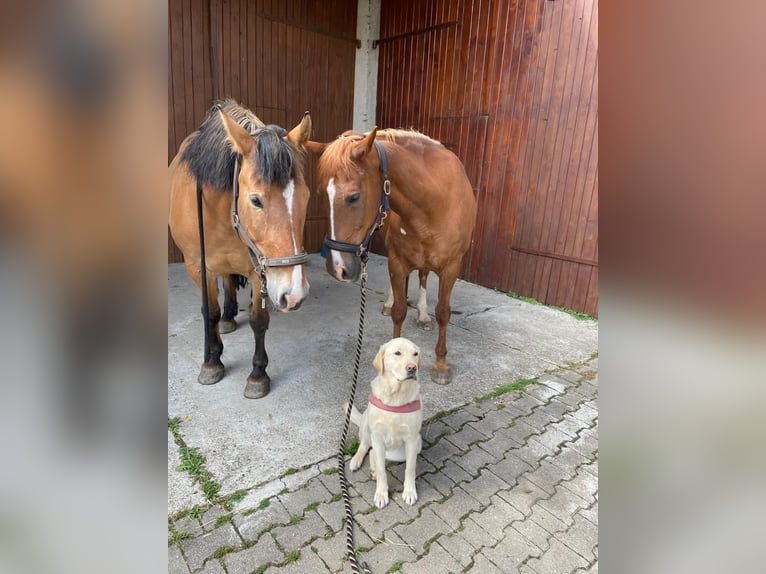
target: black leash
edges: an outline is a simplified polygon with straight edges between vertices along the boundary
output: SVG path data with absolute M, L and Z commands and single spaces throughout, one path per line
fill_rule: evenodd
M 338 472 L 345 510 L 346 546 L 347 555 L 354 573 L 359 574 L 363 571 L 367 574 L 372 574 L 366 562 L 359 563 L 355 553 L 354 536 L 354 522 L 353 513 L 345 470 L 345 450 L 351 414 L 357 386 L 363 338 L 366 299 L 367 257 L 366 252 L 362 257 L 362 267 L 360 285 L 360 315 L 358 337 L 355 354 L 353 379 L 338 452 Z

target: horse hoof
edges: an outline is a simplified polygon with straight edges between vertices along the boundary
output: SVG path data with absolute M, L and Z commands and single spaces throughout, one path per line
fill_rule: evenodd
M 424 321 L 418 320 L 417 321 L 417 327 L 425 331 L 431 331 L 432 329 L 432 322 L 429 317 L 429 319 Z
M 226 320 L 222 319 L 219 323 L 219 333 L 224 334 L 229 333 L 235 331 L 237 327 L 236 321 L 232 320 Z
M 381 312 L 382 312 L 382 315 L 386 316 L 390 316 L 391 314 L 391 307 L 386 307 L 384 306 Z
M 203 364 L 198 377 L 198 382 L 203 385 L 211 385 L 220 381 L 224 376 L 224 369 L 223 365 L 208 366 Z
M 435 384 L 444 385 L 451 383 L 452 379 L 452 372 L 450 368 L 446 371 L 438 371 L 432 368 L 431 373 L 431 379 Z
M 267 376 L 258 380 L 248 377 L 246 386 L 244 390 L 244 396 L 249 399 L 256 399 L 265 397 L 270 391 L 270 378 Z

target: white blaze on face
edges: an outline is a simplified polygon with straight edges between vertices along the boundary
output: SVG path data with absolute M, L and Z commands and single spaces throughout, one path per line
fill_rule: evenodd
M 294 254 L 298 255 L 298 250 L 293 221 L 293 209 L 295 185 L 293 180 L 291 179 L 283 192 L 283 197 L 285 198 L 289 219 L 290 228 L 294 249 Z M 292 282 L 291 289 L 293 293 L 299 293 L 302 288 L 302 266 L 296 264 L 292 269 Z
M 336 240 L 334 224 L 334 202 L 336 193 L 336 189 L 334 183 L 334 178 L 330 178 L 327 187 L 327 191 L 329 199 L 330 211 L 330 239 Z M 335 267 L 343 265 L 340 255 L 336 250 L 330 250 L 332 257 L 333 266 Z

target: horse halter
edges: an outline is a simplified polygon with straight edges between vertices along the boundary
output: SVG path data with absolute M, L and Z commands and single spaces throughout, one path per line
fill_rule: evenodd
M 327 236 L 324 239 L 324 243 L 329 249 L 356 254 L 363 262 L 367 261 L 371 241 L 375 232 L 384 226 L 384 222 L 390 210 L 390 181 L 388 175 L 388 165 L 386 152 L 381 144 L 376 139 L 374 143 L 378 152 L 380 165 L 380 169 L 383 179 L 383 183 L 380 203 L 376 217 L 361 243 L 357 244 L 353 243 L 338 241 Z
M 275 267 L 291 267 L 305 264 L 309 258 L 307 252 L 288 256 L 267 258 L 250 237 L 246 230 L 241 225 L 238 210 L 238 203 L 239 193 L 238 178 L 240 171 L 239 158 L 238 155 L 235 159 L 235 166 L 233 179 L 232 226 L 240 239 L 247 246 L 249 255 L 255 270 L 261 279 L 261 307 L 265 308 L 266 300 L 268 296 L 266 270 Z M 255 136 L 259 130 L 255 130 L 250 134 Z

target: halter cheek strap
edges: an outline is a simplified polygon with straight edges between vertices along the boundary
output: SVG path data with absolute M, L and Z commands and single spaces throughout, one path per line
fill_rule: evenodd
M 379 208 L 375 219 L 360 244 L 338 241 L 326 236 L 323 243 L 330 249 L 343 252 L 354 253 L 364 261 L 368 259 L 368 253 L 372 238 L 375 232 L 382 227 L 390 209 L 390 182 L 388 174 L 388 166 L 387 155 L 382 145 L 376 140 L 374 141 L 379 157 L 380 169 L 383 180 L 382 190 Z

